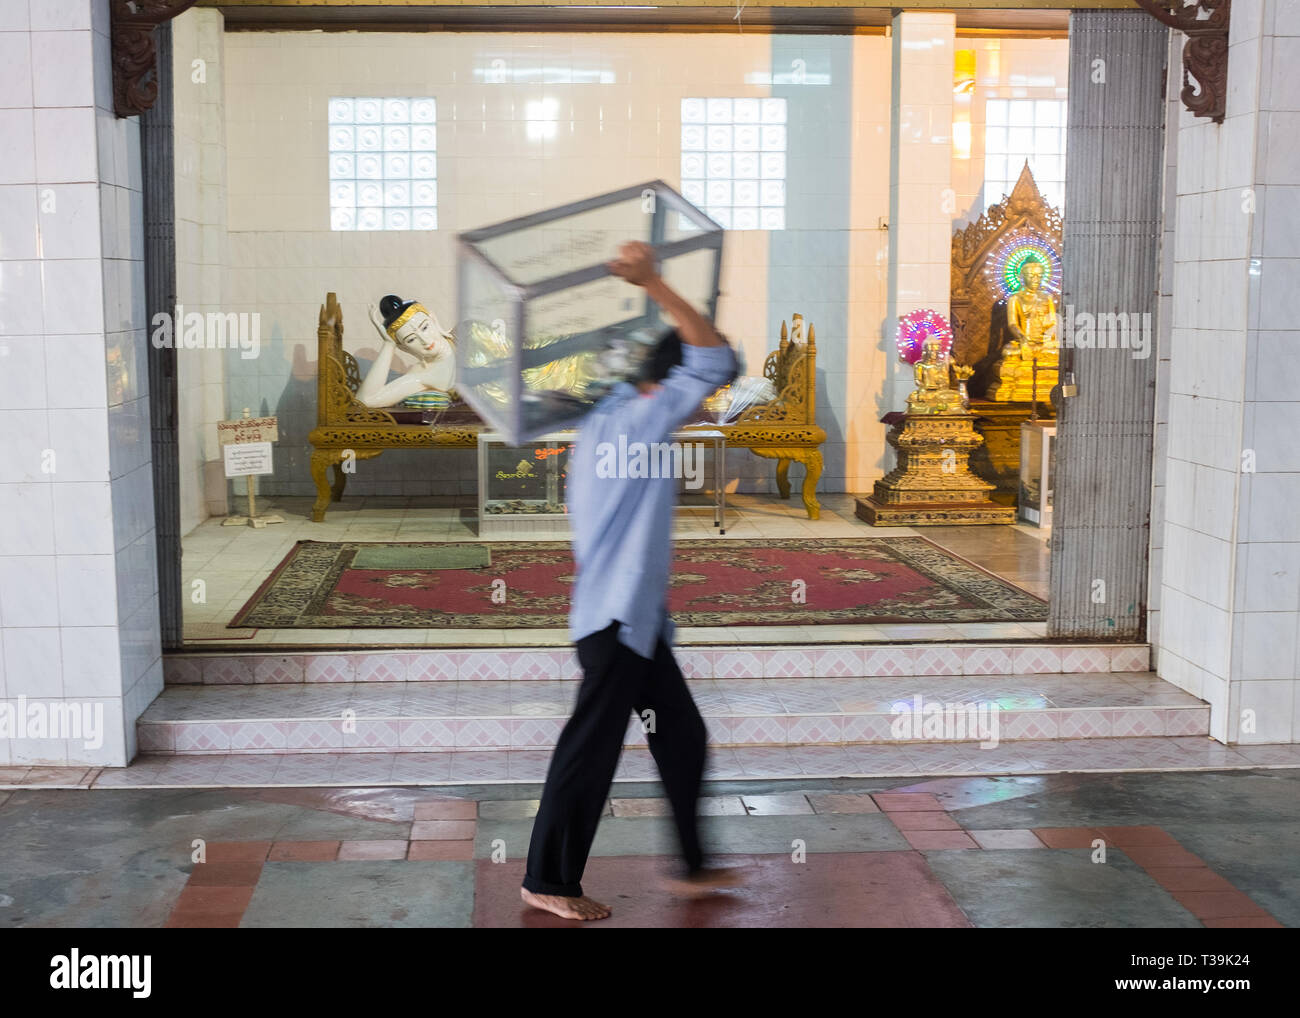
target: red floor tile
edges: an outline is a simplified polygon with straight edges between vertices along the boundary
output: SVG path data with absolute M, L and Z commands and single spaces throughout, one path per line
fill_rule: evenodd
M 235 913 L 173 913 L 164 924 L 164 928 L 238 928 L 243 916 L 243 911 Z
M 1069 828 L 1036 828 L 1032 831 L 1047 847 L 1059 849 L 1092 848 L 1094 841 L 1100 838 L 1105 840 L 1097 829 L 1082 827 L 1071 827 Z
M 675 898 L 660 890 L 658 878 L 668 860 L 643 856 L 601 857 L 591 859 L 582 884 L 585 892 L 615 910 L 610 919 L 588 924 L 565 920 L 528 908 L 518 897 L 524 864 L 522 860 L 500 864 L 478 860 L 474 923 L 478 927 L 739 927 L 970 927 L 970 923 L 920 855 L 914 852 L 812 853 L 805 864 L 793 864 L 788 855 L 716 856 L 715 864 L 745 868 L 747 885 L 691 902 Z
M 1135 847 L 1178 846 L 1178 841 L 1161 828 L 1154 826 L 1118 826 L 1116 827 L 1098 827 L 1097 829 L 1108 844 L 1122 848 Z
M 935 796 L 929 793 L 876 793 L 871 796 L 881 811 L 889 812 L 916 811 L 943 811 L 943 806 Z
M 474 841 L 467 841 L 428 840 L 430 841 L 414 841 L 410 843 L 407 859 L 419 861 L 438 860 L 472 860 L 474 853 Z
M 414 820 L 419 821 L 444 820 L 473 820 L 477 818 L 477 802 L 473 800 L 447 799 L 417 801 L 414 805 Z
M 978 845 L 965 831 L 935 830 L 902 830 L 903 836 L 915 850 L 978 849 Z
M 187 885 L 182 891 L 174 908 L 173 915 L 185 913 L 224 914 L 243 913 L 252 897 L 253 887 L 249 886 L 235 887 L 212 887 Z
M 338 857 L 340 841 L 278 841 L 273 844 L 268 857 L 268 861 L 332 861 Z
M 272 841 L 251 841 L 249 842 L 208 842 L 205 849 L 205 858 L 207 863 L 229 862 L 261 862 L 266 860 Z
M 1226 892 L 1218 891 L 1170 891 L 1171 896 L 1201 920 L 1214 919 L 1256 917 L 1268 917 L 1267 911 L 1257 905 L 1245 894 L 1236 890 Z
M 1202 867 L 1206 865 L 1203 860 L 1180 846 L 1155 846 L 1151 847 L 1131 847 L 1122 850 L 1128 857 L 1146 869 L 1174 867 Z
M 341 842 L 337 858 L 341 861 L 376 860 L 399 860 L 405 858 L 407 850 L 407 841 L 392 839 L 390 840 L 361 840 Z
M 263 864 L 259 862 L 209 862 L 201 864 L 196 864 L 190 875 L 188 886 L 223 887 L 251 887 L 256 884 L 261 874 Z
M 958 831 L 962 830 L 959 824 L 947 814 L 942 812 L 923 812 L 917 811 L 911 812 L 904 811 L 889 814 L 891 820 L 900 831 Z
M 472 840 L 476 832 L 476 822 L 472 820 L 429 820 L 413 822 L 410 837 L 412 841 L 438 840 L 455 841 Z
M 1177 866 L 1173 867 L 1148 867 L 1146 872 L 1163 887 L 1171 891 L 1235 891 L 1236 889 L 1231 883 L 1207 867 Z
M 1203 925 L 1208 928 L 1284 928 L 1280 922 L 1270 916 L 1258 917 L 1250 916 L 1219 919 L 1203 919 Z

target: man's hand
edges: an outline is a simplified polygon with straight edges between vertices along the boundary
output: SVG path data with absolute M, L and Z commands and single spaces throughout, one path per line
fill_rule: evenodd
M 657 275 L 653 248 L 648 244 L 641 242 L 627 242 L 621 246 L 617 257 L 608 263 L 609 270 L 615 275 L 635 285 L 645 287 L 657 279 Z

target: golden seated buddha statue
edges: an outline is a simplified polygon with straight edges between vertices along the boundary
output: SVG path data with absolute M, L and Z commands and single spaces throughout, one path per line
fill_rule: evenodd
M 1007 326 L 1013 337 L 1004 347 L 993 369 L 986 398 L 999 402 L 1048 401 L 1051 391 L 1058 381 L 1059 351 L 1057 340 L 1057 312 L 1052 296 L 1042 290 L 1045 271 L 1042 263 L 1030 260 L 1020 269 L 1021 288 L 1015 291 L 1007 300 Z
M 907 415 L 953 414 L 965 412 L 959 392 L 951 388 L 949 382 L 949 367 L 947 357 L 943 354 L 941 341 L 933 335 L 924 341 L 922 358 L 913 365 L 916 388 L 907 398 Z

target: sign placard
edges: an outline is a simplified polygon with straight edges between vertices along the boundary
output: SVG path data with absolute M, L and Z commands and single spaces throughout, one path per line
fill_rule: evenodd
M 217 422 L 219 444 L 224 445 L 239 443 L 270 443 L 278 440 L 278 419 L 274 416 L 259 418 L 246 418 Z M 256 471 L 259 473 L 268 471 Z M 235 476 L 228 473 L 227 476 Z
M 228 444 L 223 446 L 225 474 L 227 478 L 244 476 L 269 474 L 273 472 L 272 457 L 272 444 L 268 441 Z

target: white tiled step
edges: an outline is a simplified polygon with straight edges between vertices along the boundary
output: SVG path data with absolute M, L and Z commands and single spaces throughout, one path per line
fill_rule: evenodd
M 983 749 L 967 744 L 899 744 L 887 746 L 828 746 L 727 748 L 710 751 L 704 776 L 711 780 L 763 780 L 799 777 L 831 778 L 1054 773 L 1067 771 L 1200 770 L 1287 768 L 1300 767 L 1300 745 L 1276 745 L 1229 747 L 1202 736 L 1014 741 Z M 541 783 L 551 757 L 550 750 L 445 750 L 414 753 L 384 752 L 357 754 L 326 752 L 286 754 L 141 755 L 128 768 L 109 768 L 93 773 L 93 787 L 186 787 L 361 786 Z M 644 781 L 658 778 L 654 762 L 644 748 L 624 751 L 614 781 Z
M 859 676 L 971 676 L 1143 672 L 1150 667 L 1150 646 L 1143 644 L 1085 645 L 1047 642 L 944 644 L 921 642 L 906 644 L 844 644 L 813 646 L 771 646 L 677 647 L 674 654 L 687 677 L 709 679 L 816 678 Z M 452 650 L 427 649 L 306 653 L 264 653 L 225 650 L 208 654 L 175 653 L 164 658 L 165 681 L 170 685 L 190 685 L 405 682 L 496 680 L 554 680 L 579 678 L 579 668 L 572 649 L 490 647 Z
M 255 688 L 240 685 L 169 687 L 137 722 L 141 752 L 176 754 L 256 754 L 425 752 L 437 750 L 550 750 L 564 725 L 579 683 L 574 680 L 444 682 L 440 683 L 349 683 Z M 933 732 L 922 729 L 900 736 L 894 704 L 975 705 L 996 718 L 1001 741 L 1208 735 L 1209 708 L 1199 700 L 1146 672 L 962 679 L 927 677 L 736 680 L 691 680 L 692 691 L 708 726 L 712 746 L 739 747 L 895 744 L 901 741 L 933 741 Z M 645 745 L 639 722 L 629 718 L 627 746 Z M 979 741 L 965 733 L 947 731 L 939 741 Z

